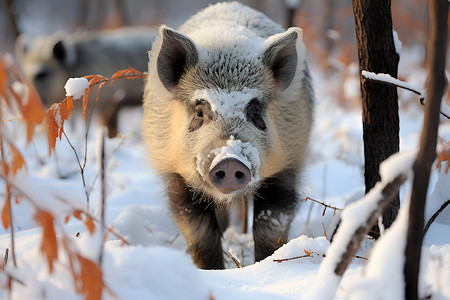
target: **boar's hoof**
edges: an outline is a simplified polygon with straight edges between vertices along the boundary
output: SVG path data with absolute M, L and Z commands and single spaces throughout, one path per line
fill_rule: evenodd
M 209 178 L 212 184 L 224 194 L 228 194 L 243 188 L 249 183 L 251 177 L 251 173 L 247 166 L 246 166 L 240 161 L 236 159 L 232 158 L 227 158 L 218 163 L 209 173 Z

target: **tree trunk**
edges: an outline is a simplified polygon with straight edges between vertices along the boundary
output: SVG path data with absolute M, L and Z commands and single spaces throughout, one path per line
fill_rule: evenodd
M 448 28 L 448 14 L 449 4 L 448 0 L 430 0 L 429 4 L 430 24 L 428 46 L 428 56 L 427 63 L 429 70 L 427 82 L 427 90 L 424 121 L 420 142 L 420 147 L 416 161 L 413 168 L 414 175 L 410 206 L 406 248 L 405 253 L 406 258 L 404 271 L 406 284 L 405 289 L 405 299 L 409 299 L 414 300 L 418 299 L 417 291 L 424 223 L 424 211 L 431 167 L 436 156 L 436 147 L 440 108 L 441 101 L 446 83 L 445 74 L 447 38 Z
M 398 99 L 396 88 L 380 83 L 368 81 L 361 77 L 362 111 L 365 169 L 365 181 L 366 193 L 380 180 L 379 169 L 380 163 L 399 150 L 399 132 Z M 389 74 L 396 79 L 397 75 L 399 56 L 396 51 L 393 36 L 391 9 L 391 0 L 353 0 L 353 5 L 355 21 L 360 71 L 366 70 L 372 72 Z M 383 222 L 385 227 L 389 227 L 396 217 L 399 206 L 399 199 L 398 194 L 383 214 Z M 380 234 L 374 233 L 375 238 Z M 378 226 L 374 229 L 378 232 Z

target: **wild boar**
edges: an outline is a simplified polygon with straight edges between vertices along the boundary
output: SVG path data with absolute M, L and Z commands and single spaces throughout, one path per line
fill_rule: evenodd
M 148 149 L 151 163 L 165 180 L 172 214 L 177 225 L 183 234 L 194 262 L 198 267 L 206 269 L 224 269 L 221 239 L 222 232 L 217 216 L 233 202 L 253 197 L 254 204 L 253 235 L 256 262 L 266 258 L 287 241 L 289 228 L 299 201 L 296 192 L 305 157 L 313 115 L 313 92 L 300 28 L 291 28 L 286 31 L 263 14 L 236 2 L 212 5 L 193 16 L 177 30 L 162 25 L 149 54 L 149 73 L 144 90 L 143 137 Z
M 24 35 L 17 37 L 15 49 L 16 55 L 28 80 L 32 81 L 47 108 L 56 102 L 62 101 L 65 97 L 64 85 L 68 78 L 99 74 L 110 77 L 117 71 L 131 66 L 140 71 L 146 71 L 148 59 L 146 54 L 158 32 L 151 28 L 138 27 L 138 28 L 129 27 L 113 30 L 89 32 L 82 32 L 70 34 L 59 32 L 49 36 L 39 36 L 32 40 Z M 103 123 L 108 126 L 110 136 L 114 136 L 117 131 L 117 117 L 119 109 L 124 106 L 141 104 L 143 92 L 143 80 L 119 80 L 113 83 L 111 87 L 106 87 L 102 90 L 95 110 L 100 116 Z

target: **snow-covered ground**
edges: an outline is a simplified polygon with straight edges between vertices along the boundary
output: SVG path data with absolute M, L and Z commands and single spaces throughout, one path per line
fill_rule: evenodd
M 101 266 L 106 287 L 102 299 L 323 299 L 319 295 L 333 294 L 333 283 L 323 282 L 327 277 L 318 271 L 321 265 L 332 253 L 327 253 L 330 244 L 325 235 L 330 236 L 339 212 L 308 200 L 300 202 L 306 196 L 340 209 L 364 195 L 361 107 L 343 108 L 337 104 L 332 87 L 336 85 L 335 79 L 312 67 L 316 93 L 315 120 L 307 164 L 299 191 L 300 208 L 292 224 L 290 235 L 292 240 L 264 261 L 253 264 L 253 243 L 251 234 L 240 234 L 240 220 L 234 215 L 232 226 L 224 234 L 224 251 L 231 249 L 244 268 L 237 268 L 231 259 L 227 260 L 227 270 L 217 271 L 198 270 L 192 263 L 184 239 L 170 218 L 163 181 L 147 165 L 147 155 L 140 138 L 141 111 L 137 109 L 124 110 L 120 116 L 120 137 L 106 140 L 106 195 L 105 222 L 128 241 L 128 246 L 110 232 L 104 245 Z M 66 223 L 66 216 L 75 208 L 87 209 L 86 193 L 89 193 L 89 209 L 94 216 L 99 216 L 99 185 L 96 150 L 100 131 L 94 122 L 90 128 L 87 143 L 87 162 L 84 172 L 86 187 L 84 187 L 73 149 L 64 138 L 57 143 L 55 155 L 48 157 L 47 137 L 38 134 L 29 146 L 25 148 L 24 128 L 13 122 L 7 122 L 19 148 L 26 159 L 27 172 L 20 172 L 15 181 L 28 196 L 58 215 L 55 224 L 58 238 L 69 237 L 72 247 L 88 258 L 96 258 L 99 250 L 99 225 L 92 237 L 83 222 L 73 217 Z M 25 198 L 12 206 L 17 267 L 13 267 L 11 255 L 6 270 L 25 284 L 13 281 L 11 299 L 83 299 L 76 291 L 70 272 L 70 263 L 61 246 L 53 272 L 49 274 L 47 260 L 40 254 L 41 228 L 32 220 L 35 209 Z M 407 213 L 403 208 L 398 221 L 375 245 L 371 239 L 365 239 L 339 284 L 334 299 L 401 299 L 404 241 Z M 446 208 L 432 225 L 424 239 L 420 291 L 422 297 L 433 294 L 433 299 L 450 299 L 450 208 Z M 410 150 L 417 146 L 422 123 L 422 108 L 415 96 L 399 90 L 401 109 L 401 151 Z M 450 175 L 433 167 L 425 221 L 450 197 Z M 414 60 L 416 53 L 404 49 L 399 73 L 408 82 L 422 89 L 426 76 Z M 66 123 L 66 133 L 81 159 L 84 155 L 84 135 L 80 120 L 75 120 L 74 124 Z M 339 84 L 346 85 L 347 97 L 357 95 L 359 87 L 358 74 Z M 11 246 L 10 232 L 2 227 L 0 231 L 0 255 Z M 448 142 L 450 138 L 450 122 L 442 121 L 439 135 Z M 6 277 L 2 275 L 0 297 L 7 299 Z M 408 182 L 401 190 L 402 199 L 407 199 L 410 187 Z M 416 70 L 412 72 L 407 64 L 409 57 Z M 283 260 L 299 256 L 303 258 Z M 407 207 L 407 200 L 401 207 Z

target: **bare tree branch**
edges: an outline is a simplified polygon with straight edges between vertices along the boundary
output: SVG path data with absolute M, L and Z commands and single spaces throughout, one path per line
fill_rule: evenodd
M 334 279 L 330 282 L 323 280 L 316 281 L 308 296 L 312 299 L 332 299 L 338 287 L 341 278 L 349 264 L 354 257 L 364 237 L 378 220 L 378 218 L 398 193 L 399 188 L 408 177 L 404 174 L 400 174 L 391 181 L 384 183 L 379 183 L 368 193 L 360 200 L 351 204 L 344 209 L 342 220 L 334 239 L 327 252 L 325 260 L 321 264 L 318 276 L 330 276 L 331 269 L 335 276 L 328 277 Z M 366 216 L 357 220 L 352 220 L 345 217 L 346 211 L 350 210 L 359 209 L 361 204 L 366 204 L 372 209 L 364 213 Z
M 433 215 L 429 220 L 426 225 L 423 231 L 423 237 L 425 236 L 428 230 L 431 225 L 443 210 L 450 204 L 450 200 L 447 200 Z
M 437 134 L 439 122 L 439 112 L 444 89 L 446 84 L 445 73 L 448 24 L 448 12 L 449 4 L 448 0 L 434 0 L 429 2 L 430 26 L 429 32 L 428 57 L 428 65 L 429 69 L 427 83 L 427 99 L 425 105 L 425 111 L 424 120 L 420 142 L 420 148 L 413 168 L 414 174 L 411 196 L 411 203 L 409 213 L 409 218 L 405 254 L 406 258 L 404 271 L 405 277 L 405 299 L 412 300 L 418 300 L 418 277 L 420 266 L 420 262 L 423 234 L 425 204 L 431 168 L 436 156 L 436 152 Z
M 371 72 L 363 71 L 362 74 L 365 79 L 365 80 L 369 80 L 375 82 L 381 83 L 396 87 L 402 88 L 406 90 L 410 91 L 420 96 L 419 97 L 419 98 L 421 105 L 425 105 L 425 93 L 416 88 L 413 87 L 407 83 L 398 79 L 394 78 L 387 74 L 376 74 Z M 441 114 L 448 119 L 450 119 L 450 116 L 445 113 L 441 111 L 440 110 L 440 114 Z
M 360 226 L 352 235 L 352 238 L 347 245 L 345 253 L 342 256 L 340 261 L 335 268 L 335 272 L 338 276 L 342 276 L 352 259 L 359 247 L 365 235 L 369 233 L 371 229 L 377 222 L 379 217 L 397 194 L 400 187 L 403 184 L 407 177 L 403 174 L 396 177 L 393 181 L 388 183 L 384 185 L 381 191 L 382 198 L 378 200 L 377 206 L 374 211 L 372 211 L 365 225 Z M 345 218 L 341 225 L 341 229 L 344 226 Z M 349 235 L 352 233 L 348 233 Z

